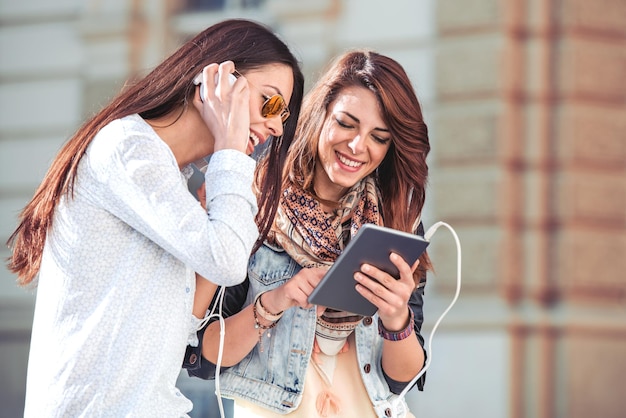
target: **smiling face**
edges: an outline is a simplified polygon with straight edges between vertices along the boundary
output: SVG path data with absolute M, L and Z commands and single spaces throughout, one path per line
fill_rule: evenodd
M 270 117 L 264 117 L 262 113 L 262 108 L 267 99 L 277 94 L 281 95 L 287 105 L 292 94 L 293 86 L 293 76 L 292 69 L 288 66 L 284 64 L 269 64 L 243 73 L 243 75 L 248 81 L 250 92 L 250 135 L 248 147 L 246 153 L 249 155 L 253 152 L 255 147 L 264 143 L 268 140 L 269 136 L 277 137 L 283 135 L 283 121 L 280 113 Z
M 314 188 L 317 195 L 321 198 L 332 201 L 338 201 L 348 189 L 375 170 L 383 160 L 391 144 L 391 135 L 382 117 L 376 97 L 371 91 L 363 87 L 354 86 L 343 89 L 338 95 L 336 100 L 329 105 L 327 115 L 319 138 L 317 162 L 315 168 Z

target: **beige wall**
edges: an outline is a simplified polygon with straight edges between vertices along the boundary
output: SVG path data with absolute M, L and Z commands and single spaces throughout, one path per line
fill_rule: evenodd
M 619 417 L 626 408 L 620 384 L 626 372 L 626 85 L 626 5 L 623 0 L 468 0 L 461 2 L 450 0 L 327 0 L 311 1 L 269 0 L 261 10 L 230 9 L 221 13 L 179 14 L 175 9 L 183 0 L 87 0 L 0 0 L 0 239 L 4 242 L 15 226 L 17 212 L 29 198 L 59 146 L 87 115 L 97 110 L 128 78 L 154 66 L 186 37 L 227 16 L 249 17 L 273 25 L 302 59 L 308 85 L 332 56 L 350 47 L 372 47 L 399 60 L 407 69 L 424 107 L 432 141 L 431 176 L 424 219 L 427 227 L 440 219 L 455 227 L 463 247 L 463 285 L 460 299 L 436 332 L 425 393 L 410 392 L 409 399 L 416 416 L 478 416 L 486 418 Z M 7 383 L 0 395 L 0 416 L 20 416 L 34 292 L 17 288 L 7 269 L 0 269 L 0 374 Z M 425 336 L 454 294 L 456 249 L 451 234 L 442 227 L 434 237 L 430 250 L 438 271 L 428 279 Z M 4 260 L 9 254 L 2 246 L 0 255 Z

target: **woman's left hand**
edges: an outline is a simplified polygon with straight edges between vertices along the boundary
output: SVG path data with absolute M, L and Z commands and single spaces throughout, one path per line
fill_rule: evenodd
M 390 258 L 391 262 L 397 267 L 400 273 L 400 278 L 396 279 L 387 273 L 369 264 L 362 264 L 360 272 L 355 273 L 354 277 L 357 282 L 356 290 L 378 308 L 378 314 L 386 329 L 391 330 L 399 330 L 404 328 L 409 321 L 408 301 L 415 287 L 413 273 L 419 264 L 418 260 L 413 266 L 409 266 L 403 258 L 395 253 L 391 253 Z

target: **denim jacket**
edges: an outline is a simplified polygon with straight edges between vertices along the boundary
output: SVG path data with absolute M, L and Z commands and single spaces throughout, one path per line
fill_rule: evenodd
M 253 402 L 278 413 L 287 414 L 298 407 L 302 399 L 305 377 L 312 353 L 316 324 L 316 310 L 296 307 L 287 310 L 268 336 L 267 332 L 263 334 L 263 353 L 257 346 L 235 366 L 220 371 L 220 390 L 222 395 L 228 398 L 240 398 Z M 364 317 L 355 330 L 357 357 L 361 376 L 370 399 L 378 416 L 403 416 L 407 409 L 405 401 L 397 396 L 409 382 L 397 382 L 389 378 L 384 372 L 381 365 L 383 341 L 378 333 L 376 313 L 373 317 Z M 223 306 L 224 317 L 231 315 L 253 302 L 258 293 L 276 288 L 284 283 L 302 268 L 282 249 L 265 244 L 250 259 L 248 270 L 248 282 L 227 289 Z M 201 347 L 188 346 L 183 366 L 190 375 L 206 379 L 214 379 L 215 365 L 201 356 Z M 421 284 L 411 297 L 409 304 L 415 315 L 415 331 L 422 346 L 425 342 L 419 332 L 423 321 L 423 285 Z M 417 383 L 419 390 L 423 390 L 425 375 Z M 205 328 L 199 331 L 199 341 L 201 342 Z

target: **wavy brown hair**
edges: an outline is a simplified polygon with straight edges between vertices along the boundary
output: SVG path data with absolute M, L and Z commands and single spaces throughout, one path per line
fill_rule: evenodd
M 293 182 L 313 194 L 314 167 L 317 162 L 319 138 L 331 104 L 339 97 L 344 89 L 355 86 L 366 88 L 374 94 L 382 112 L 382 117 L 391 133 L 392 143 L 385 157 L 373 174 L 381 191 L 382 211 L 385 226 L 415 234 L 424 204 L 428 170 L 426 159 L 430 149 L 427 126 L 424 121 L 420 105 L 407 74 L 399 63 L 388 57 L 369 50 L 352 50 L 338 57 L 305 97 L 295 137 L 286 160 L 283 187 Z M 420 265 L 416 275 L 416 280 L 424 277 L 426 270 L 432 268 L 428 254 L 424 253 L 420 259 Z
M 242 19 L 231 19 L 215 24 L 192 38 L 143 78 L 126 86 L 110 103 L 84 124 L 64 145 L 52 163 L 32 199 L 25 207 L 19 217 L 19 224 L 6 243 L 13 249 L 7 265 L 10 270 L 18 275 L 18 284 L 29 285 L 39 271 L 43 249 L 48 231 L 51 227 L 55 209 L 62 196 L 67 195 L 71 197 L 79 163 L 87 148 L 97 133 L 111 121 L 136 113 L 145 119 L 153 119 L 166 115 L 182 106 L 187 106 L 195 93 L 193 79 L 206 65 L 231 60 L 239 72 L 243 73 L 270 64 L 286 64 L 293 70 L 294 86 L 289 103 L 289 109 L 292 116 L 287 120 L 282 137 L 273 138 L 267 156 L 267 174 L 262 181 L 257 220 L 261 234 L 254 250 L 260 246 L 271 226 L 279 199 L 281 173 L 287 150 L 293 137 L 303 94 L 304 78 L 298 61 L 283 41 L 269 28 L 256 22 Z

